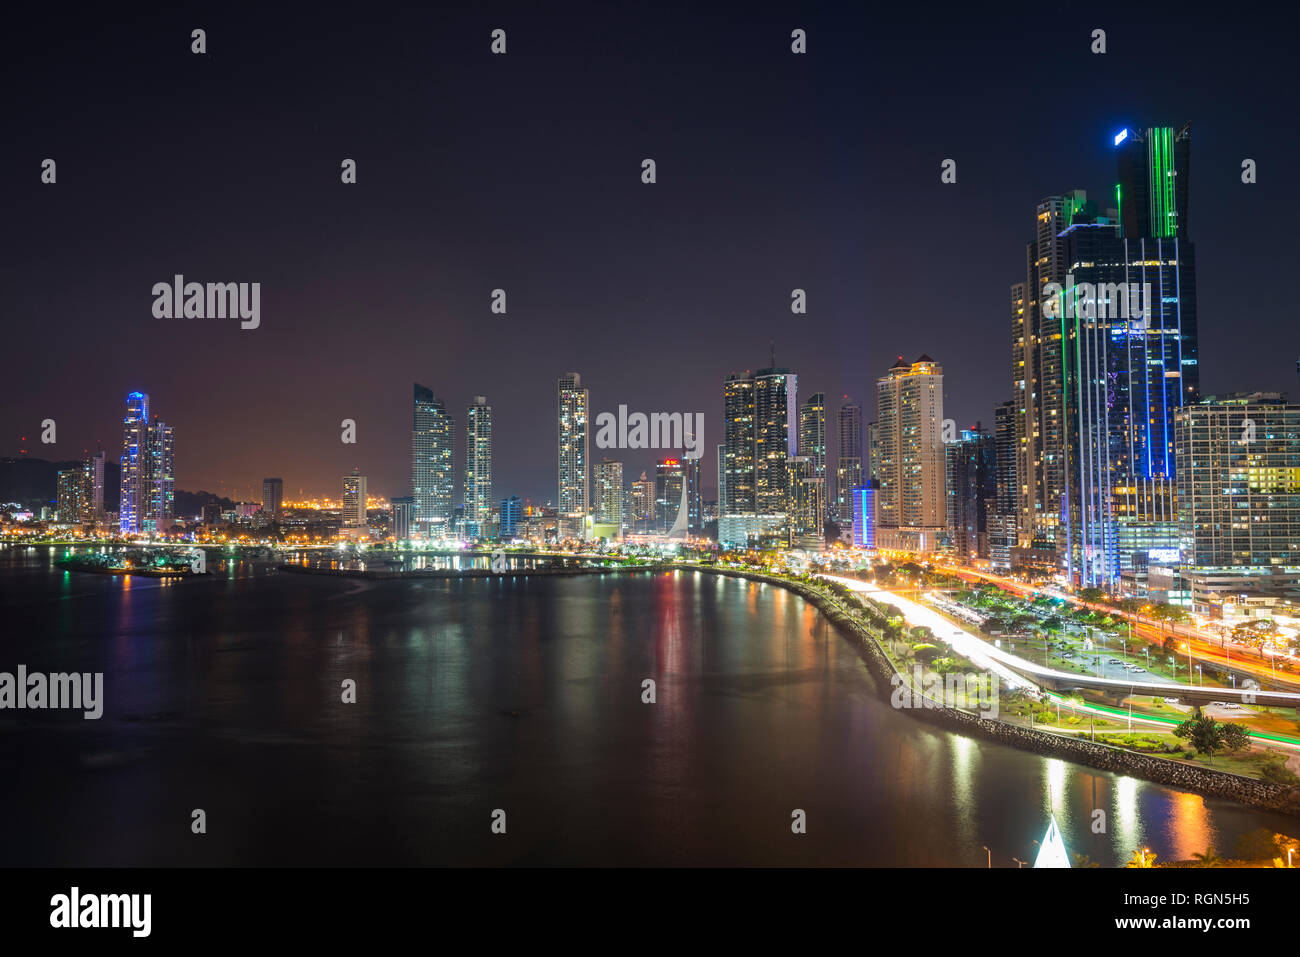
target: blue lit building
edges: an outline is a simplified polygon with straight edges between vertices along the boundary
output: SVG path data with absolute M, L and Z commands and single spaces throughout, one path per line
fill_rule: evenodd
M 1194 249 L 1187 235 L 1189 127 L 1176 132 L 1166 126 L 1117 136 L 1120 181 L 1115 188 L 1116 208 L 1104 217 L 1083 209 L 1059 236 L 1064 245 L 1067 280 L 1056 294 L 1052 313 L 1060 322 L 1065 348 L 1068 477 L 1065 564 L 1068 578 L 1077 585 L 1115 589 L 1124 578 L 1140 588 L 1149 552 L 1165 553 L 1178 544 L 1174 422 L 1177 412 L 1200 398 Z
M 877 521 L 876 502 L 877 489 L 874 483 L 853 487 L 851 494 L 853 511 L 853 543 L 856 548 L 872 549 L 876 548 L 876 525 Z
M 523 516 L 522 500 L 517 496 L 512 496 L 500 501 L 500 538 L 505 541 L 517 537 L 517 527 Z

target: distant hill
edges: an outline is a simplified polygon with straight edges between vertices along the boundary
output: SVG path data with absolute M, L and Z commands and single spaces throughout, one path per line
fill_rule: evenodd
M 178 519 L 187 519 L 200 514 L 204 505 L 216 504 L 225 508 L 233 508 L 237 502 L 206 491 L 190 492 L 177 489 L 174 494 L 174 513 Z

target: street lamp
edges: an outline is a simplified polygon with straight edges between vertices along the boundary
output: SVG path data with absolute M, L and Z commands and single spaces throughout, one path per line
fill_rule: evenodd
M 988 860 L 987 867 L 991 870 L 991 850 L 986 846 L 981 846 L 986 852 L 988 856 Z
M 1017 863 L 1018 869 L 1023 867 L 1025 862 L 1022 861 L 1017 858 L 1013 857 L 1011 859 Z

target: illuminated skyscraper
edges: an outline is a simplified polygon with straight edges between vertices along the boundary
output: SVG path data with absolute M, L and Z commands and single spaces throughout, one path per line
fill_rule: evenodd
M 924 354 L 911 365 L 900 358 L 877 383 L 881 484 L 879 495 L 877 541 L 881 548 L 925 552 L 935 550 L 944 534 L 947 518 L 945 495 L 945 457 L 942 436 L 943 410 L 943 367 Z
M 174 430 L 164 422 L 159 421 L 152 424 L 149 429 L 150 454 L 149 495 L 149 513 L 146 520 L 146 529 L 156 531 L 164 531 L 171 527 L 174 517 Z
M 639 480 L 632 482 L 632 511 L 629 522 L 630 529 L 638 534 L 647 534 L 655 531 L 656 504 L 655 497 L 655 481 L 647 478 L 646 472 L 642 472 Z
M 427 538 L 439 538 L 450 532 L 453 504 L 453 421 L 443 402 L 435 397 L 432 390 L 417 383 L 413 388 L 412 490 L 415 503 L 413 519 L 417 532 Z
M 351 474 L 342 478 L 342 506 L 341 519 L 344 532 L 364 530 L 367 526 L 366 504 L 367 500 L 367 477 L 361 474 L 355 468 Z
M 1123 134 L 1119 139 L 1119 182 L 1114 193 L 1119 212 L 1109 217 L 1079 216 L 1060 233 L 1067 273 L 1053 302 L 1041 309 L 1062 326 L 1066 336 L 1067 454 L 1070 470 L 1065 560 L 1067 575 L 1077 584 L 1114 588 L 1125 575 L 1140 583 L 1151 553 L 1164 554 L 1178 546 L 1174 421 L 1178 411 L 1200 398 L 1194 246 L 1187 237 L 1187 197 L 1190 130 L 1165 127 Z
M 862 408 L 859 403 L 847 403 L 839 409 L 837 416 L 838 432 L 838 452 L 836 472 L 837 522 L 848 523 L 853 520 L 854 498 L 854 489 L 863 485 L 863 427 Z
M 589 444 L 589 390 L 581 387 L 581 376 L 577 373 L 566 373 L 557 380 L 558 458 L 558 513 L 572 521 L 584 522 L 590 506 L 590 497 L 588 480 Z
M 989 521 L 996 508 L 997 484 L 997 457 L 994 437 L 981 429 L 963 429 L 957 440 L 945 444 L 946 468 L 947 523 L 951 550 L 954 557 L 961 562 L 971 562 L 989 557 Z
M 754 402 L 754 379 L 747 373 L 729 376 L 724 385 L 724 463 L 719 467 L 724 475 L 725 497 L 719 499 L 720 514 L 751 514 L 755 511 L 754 458 L 755 413 Z
M 1227 605 L 1282 599 L 1300 601 L 1300 405 L 1289 404 L 1278 393 L 1242 393 L 1210 397 L 1186 406 L 1174 416 L 1181 559 L 1185 591 L 1197 611 L 1219 615 Z
M 127 407 L 123 425 L 123 441 L 120 465 L 120 495 L 119 516 L 120 530 L 127 535 L 144 531 L 148 509 L 150 482 L 149 425 L 150 411 L 148 394 L 133 392 L 127 396 Z
M 607 459 L 595 464 L 593 469 L 594 507 L 594 523 L 607 529 L 613 529 L 612 534 L 603 537 L 619 537 L 622 529 L 624 492 L 623 479 L 623 462 Z
M 278 524 L 283 520 L 283 482 L 281 478 L 272 477 L 263 479 L 262 509 L 265 519 Z
M 119 527 L 123 533 L 133 534 L 168 530 L 174 518 L 174 434 L 172 428 L 163 422 L 152 421 L 148 394 L 133 392 L 128 395 L 123 434 L 123 449 L 120 463 L 121 495 L 119 510 Z
M 101 521 L 104 516 L 105 471 L 106 457 L 104 451 L 100 451 L 86 458 L 83 463 L 85 475 L 85 483 L 89 493 L 87 508 L 82 517 L 82 521 L 88 523 Z
M 683 460 L 675 458 L 667 458 L 659 461 L 656 465 L 655 490 L 655 532 L 666 533 L 672 528 L 678 514 L 682 497 L 683 484 L 686 480 L 686 469 Z
M 468 521 L 483 525 L 490 523 L 495 507 L 492 497 L 492 407 L 488 405 L 484 396 L 476 396 L 472 405 L 468 407 L 466 422 L 465 516 Z
M 826 439 L 825 396 L 821 392 L 813 394 L 799 406 L 799 416 L 798 455 L 808 458 L 812 465 L 812 477 L 825 481 L 826 476 L 826 458 L 827 454 Z
M 754 455 L 755 469 L 755 511 L 759 514 L 773 515 L 787 513 L 790 509 L 787 459 L 798 454 L 797 376 L 785 368 L 760 369 L 754 376 L 755 417 Z

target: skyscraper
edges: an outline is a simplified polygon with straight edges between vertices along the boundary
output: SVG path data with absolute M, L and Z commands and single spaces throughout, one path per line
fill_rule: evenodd
M 58 521 L 64 524 L 77 524 L 82 522 L 89 503 L 89 488 L 83 467 L 59 470 L 56 477 L 56 505 Z
M 837 416 L 838 432 L 838 452 L 836 472 L 837 520 L 841 523 L 851 523 L 854 513 L 854 489 L 863 485 L 863 424 L 861 403 L 847 403 L 839 409 Z
M 683 486 L 686 479 L 686 470 L 682 459 L 668 458 L 659 461 L 656 465 L 655 482 L 655 532 L 662 534 L 667 533 L 673 526 L 680 508 Z
M 632 482 L 632 513 L 628 524 L 636 534 L 648 534 L 655 530 L 656 506 L 655 481 L 647 478 L 646 472 L 642 471 L 639 480 Z
M 500 537 L 502 541 L 508 541 L 518 536 L 518 527 L 523 517 L 523 507 L 521 499 L 517 496 L 511 496 L 502 500 L 500 504 Z
M 466 428 L 465 516 L 467 520 L 481 526 L 488 524 L 491 520 L 495 504 L 492 499 L 492 407 L 488 405 L 484 396 L 475 396 L 473 403 L 467 408 Z
M 788 368 L 775 368 L 760 369 L 754 376 L 754 415 L 755 509 L 758 514 L 773 515 L 789 512 L 787 458 L 798 455 L 797 378 Z
M 581 379 L 579 373 L 566 373 L 557 379 L 558 417 L 558 509 L 561 518 L 566 516 L 573 520 L 584 521 L 590 506 L 588 479 L 589 441 L 589 391 L 581 386 Z
M 150 438 L 149 513 L 146 524 L 150 530 L 164 531 L 172 525 L 174 517 L 174 431 L 164 422 L 158 421 L 150 425 Z
M 82 521 L 88 523 L 103 521 L 104 514 L 105 471 L 106 455 L 102 450 L 85 459 L 83 463 L 85 482 L 89 495 Z
M 281 478 L 274 477 L 272 478 L 264 478 L 262 494 L 262 510 L 266 519 L 278 524 L 283 520 L 283 482 Z
M 720 514 L 752 514 L 755 508 L 754 465 L 754 438 L 755 432 L 754 381 L 751 375 L 744 373 L 729 376 L 724 384 L 724 462 L 720 467 L 724 476 L 725 498 L 720 498 L 719 506 Z
M 130 534 L 167 530 L 171 525 L 174 515 L 174 432 L 165 422 L 152 420 L 148 394 L 133 392 L 127 396 L 127 412 L 124 419 L 119 516 L 119 526 L 122 532 Z
M 1041 310 L 1066 331 L 1067 458 L 1070 468 L 1066 572 L 1077 584 L 1112 588 L 1129 572 L 1139 579 L 1150 552 L 1164 553 L 1178 546 L 1174 420 L 1177 412 L 1200 397 L 1194 248 L 1187 236 L 1189 128 L 1176 132 L 1166 126 L 1128 134 L 1119 147 L 1119 180 L 1115 194 L 1118 211 L 1107 218 L 1080 215 L 1060 234 L 1067 271 L 1060 290 Z
M 1078 213 L 1087 211 L 1086 192 L 1076 189 L 1065 194 L 1046 198 L 1037 203 L 1034 238 L 1026 247 L 1026 281 L 1011 286 L 1013 392 L 1018 408 L 1025 410 L 1016 425 L 1021 454 L 1016 464 L 1021 490 L 1021 545 L 1035 543 L 1064 550 L 1064 536 L 1059 534 L 1066 505 L 1069 475 L 1067 461 L 1067 399 L 1065 330 L 1061 320 L 1044 314 L 1041 300 L 1044 287 L 1051 283 L 1064 284 L 1067 270 L 1065 242 L 1061 235 Z
M 435 397 L 431 389 L 416 383 L 413 387 L 412 491 L 415 502 L 413 520 L 417 533 L 427 538 L 441 538 L 450 531 L 453 505 L 453 440 L 454 431 L 453 422 L 443 402 Z
M 962 430 L 957 440 L 945 444 L 946 468 L 947 522 L 953 556 L 964 563 L 990 557 L 989 535 L 990 517 L 995 512 L 997 492 L 997 457 L 994 436 L 981 430 L 977 422 L 976 428 Z
M 812 465 L 812 474 L 814 478 L 825 480 L 827 449 L 826 440 L 825 395 L 819 392 L 811 395 L 799 406 L 799 429 L 797 454 L 808 458 Z
M 935 550 L 946 528 L 945 463 L 942 435 L 943 411 L 943 367 L 924 354 L 915 363 L 905 363 L 901 357 L 877 383 L 881 484 L 879 496 L 877 542 L 881 548 L 924 552 Z
M 367 501 L 367 477 L 355 469 L 351 474 L 342 478 L 342 508 L 341 512 L 342 534 L 349 536 L 363 532 L 367 527 L 366 505 Z
M 605 458 L 594 466 L 593 472 L 594 504 L 594 524 L 600 527 L 599 537 L 616 538 L 620 537 L 623 520 L 623 504 L 624 494 L 622 462 Z
M 772 367 L 729 376 L 724 385 L 724 498 L 719 505 L 719 541 L 724 544 L 742 544 L 783 534 L 788 538 L 791 503 L 788 459 L 797 454 L 799 425 L 797 399 L 797 376 L 788 369 Z
M 398 541 L 406 541 L 411 538 L 412 522 L 414 510 L 414 496 L 395 496 L 390 499 L 391 507 L 391 515 L 390 532 L 393 538 Z
M 1300 601 L 1300 406 L 1288 403 L 1278 393 L 1241 393 L 1205 399 L 1180 410 L 1174 418 L 1182 575 L 1196 611 L 1221 613 L 1223 605 L 1282 598 Z
M 120 465 L 120 493 L 119 520 L 121 532 L 131 534 L 144 531 L 148 509 L 150 484 L 149 477 L 151 458 L 149 450 L 149 425 L 150 411 L 148 394 L 133 392 L 127 396 L 127 407 L 123 425 L 123 441 Z

